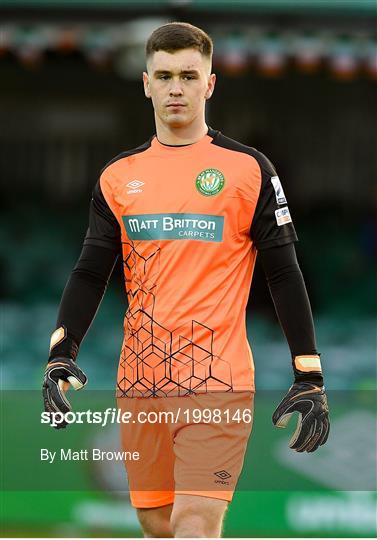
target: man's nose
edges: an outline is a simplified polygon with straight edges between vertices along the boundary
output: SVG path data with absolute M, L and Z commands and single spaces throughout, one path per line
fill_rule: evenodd
M 170 95 L 173 96 L 182 95 L 183 91 L 182 89 L 182 85 L 180 80 L 174 80 L 174 78 L 171 82 L 170 88 L 169 91 Z

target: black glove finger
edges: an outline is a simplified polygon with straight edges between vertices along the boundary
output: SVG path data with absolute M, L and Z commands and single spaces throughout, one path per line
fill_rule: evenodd
M 55 406 L 53 403 L 49 389 L 47 385 L 44 385 L 42 390 L 43 394 L 44 407 L 45 411 L 49 413 L 50 423 L 56 429 L 60 429 L 65 428 L 68 424 L 62 417 L 63 412 L 55 410 Z
M 47 391 L 47 385 L 44 384 L 42 388 L 43 399 L 44 405 L 44 410 L 47 412 L 53 412 L 54 410 L 49 400 L 49 395 Z
M 43 385 L 42 389 L 44 406 L 45 411 L 48 412 L 52 413 L 54 412 L 58 412 L 58 409 L 51 396 L 49 385 L 45 382 Z
M 65 390 L 71 384 L 75 390 L 81 389 L 87 382 L 87 378 L 83 371 L 78 367 L 72 359 L 68 358 L 57 358 L 48 363 L 45 372 L 43 387 L 43 398 L 45 411 L 49 413 L 50 421 L 51 425 L 57 429 L 65 428 L 68 424 L 63 416 L 71 410 L 71 406 L 65 395 Z
M 275 426 L 280 427 L 286 427 L 293 412 L 292 408 L 293 404 L 286 395 L 277 406 L 272 416 L 272 421 Z
M 306 449 L 309 452 L 313 452 L 318 449 L 319 446 L 324 444 L 327 440 L 329 431 L 329 421 L 327 412 L 324 412 L 319 419 L 319 423 L 320 429 L 317 429 L 317 432 L 313 435 L 312 439 L 308 443 Z
M 296 451 L 301 453 L 306 452 L 308 448 L 310 448 L 311 445 L 313 441 L 313 439 L 315 440 L 317 430 L 318 426 L 318 421 L 314 418 L 312 426 L 310 427 L 310 431 L 308 437 L 304 440 L 303 444 L 295 449 Z
M 74 365 L 68 369 L 67 370 L 69 374 L 68 374 L 67 378 L 75 390 L 79 390 L 84 387 L 87 382 L 87 377 L 83 371 L 76 365 Z
M 293 411 L 289 409 L 287 410 L 283 408 L 279 409 L 276 409 L 272 417 L 272 421 L 275 426 L 281 428 L 285 428 L 288 424 L 291 417 L 294 411 Z
M 318 420 L 316 429 L 311 438 L 307 442 L 306 447 L 305 445 L 305 450 L 310 453 L 315 451 L 319 447 L 325 428 L 326 430 L 323 420 L 319 419 Z
M 49 407 L 48 412 L 60 412 L 64 414 L 67 412 L 71 411 L 71 407 L 63 391 L 60 387 L 59 382 L 52 380 L 47 377 L 44 383 L 43 388 L 43 394 L 45 403 Z
M 307 442 L 313 434 L 316 428 L 316 423 L 315 419 L 311 413 L 310 413 L 305 416 L 300 415 L 296 429 L 296 430 L 291 439 L 289 445 L 290 448 L 297 451 L 303 451 Z
M 281 402 L 273 413 L 272 420 L 275 426 L 280 427 L 286 427 L 291 417 L 294 412 L 299 412 L 304 417 L 310 412 L 313 406 L 311 400 L 305 400 L 291 401 L 286 398 Z
M 283 409 L 283 406 L 282 408 L 283 400 L 276 408 L 272 416 L 272 421 L 274 425 L 280 427 L 284 427 L 282 424 L 284 423 L 286 426 L 287 422 L 288 421 L 281 422 L 280 426 L 279 423 L 279 422 L 285 411 L 285 406 Z
M 68 363 L 63 360 L 59 360 L 48 364 L 46 371 L 46 376 L 57 383 L 60 379 L 65 381 L 70 382 L 75 390 L 81 389 L 87 382 L 87 378 L 85 374 L 77 365 L 72 362 Z
M 320 445 L 324 445 L 327 442 L 330 430 L 330 424 L 328 416 L 326 414 L 326 416 L 323 422 L 324 422 L 324 431 L 321 438 Z

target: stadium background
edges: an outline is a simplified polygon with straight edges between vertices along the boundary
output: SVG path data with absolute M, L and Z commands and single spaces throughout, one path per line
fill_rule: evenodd
M 367 0 L 343 1 L 246 0 L 242 2 L 199 0 L 149 2 L 105 1 L 0 1 L 0 165 L 1 193 L 0 266 L 2 391 L 2 527 L 4 536 L 136 536 L 141 535 L 124 489 L 122 466 L 71 463 L 53 467 L 39 461 L 39 447 L 116 447 L 116 431 L 74 426 L 64 432 L 53 432 L 37 422 L 41 408 L 40 381 L 62 289 L 80 250 L 81 239 L 86 229 L 90 192 L 103 165 L 116 154 L 144 142 L 153 131 L 152 108 L 142 93 L 143 44 L 152 29 L 169 20 L 185 20 L 203 27 L 215 40 L 214 70 L 218 75 L 216 91 L 208 106 L 208 123 L 214 128 L 262 151 L 272 158 L 283 181 L 300 240 L 297 251 L 312 303 L 332 414 L 332 431 L 329 443 L 313 456 L 298 456 L 286 450 L 289 434 L 272 429 L 270 413 L 291 382 L 289 353 L 258 266 L 248 309 L 248 330 L 256 362 L 258 394 L 254 429 L 240 486 L 226 521 L 225 536 L 369 536 L 376 533 L 376 285 L 376 82 L 377 76 L 375 3 Z M 111 406 L 125 304 L 119 267 L 114 275 L 96 319 L 81 348 L 79 362 L 90 378 L 90 387 L 71 398 L 76 407 Z

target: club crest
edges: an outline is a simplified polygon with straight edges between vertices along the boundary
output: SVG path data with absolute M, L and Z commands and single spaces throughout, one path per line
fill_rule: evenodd
M 210 168 L 204 170 L 197 176 L 196 181 L 196 188 L 202 195 L 206 196 L 210 196 L 217 195 L 223 188 L 225 183 L 225 179 L 223 174 L 219 170 Z

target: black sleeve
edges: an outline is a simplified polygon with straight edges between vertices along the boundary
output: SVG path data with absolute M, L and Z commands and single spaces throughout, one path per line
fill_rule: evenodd
M 297 260 L 294 243 L 285 245 L 260 251 L 258 256 L 264 270 L 277 315 L 291 351 L 292 359 L 296 356 L 305 355 L 318 355 L 316 344 L 314 326 L 311 308 L 303 277 Z M 322 374 L 310 374 L 306 376 L 312 380 L 315 376 L 317 384 L 323 384 Z M 295 377 L 297 375 L 294 367 Z
M 269 248 L 274 246 L 278 246 L 297 241 L 297 236 L 292 221 L 283 189 L 279 178 L 274 167 L 271 163 L 262 153 L 258 152 L 255 156 L 261 169 L 262 178 L 261 187 L 250 231 L 251 237 L 255 245 L 258 250 Z
M 121 233 L 119 223 L 108 205 L 102 193 L 99 180 L 93 191 L 89 215 L 89 225 L 84 242 L 84 246 L 92 245 L 107 248 L 119 252 L 121 241 Z
M 93 193 L 89 216 L 89 226 L 81 254 L 71 274 L 63 293 L 59 309 L 56 329 L 65 326 L 67 337 L 50 351 L 50 360 L 59 356 L 68 356 L 75 359 L 81 342 L 87 331 L 96 313 L 104 294 L 121 248 L 120 229 L 118 222 L 108 206 L 102 194 L 98 183 Z

